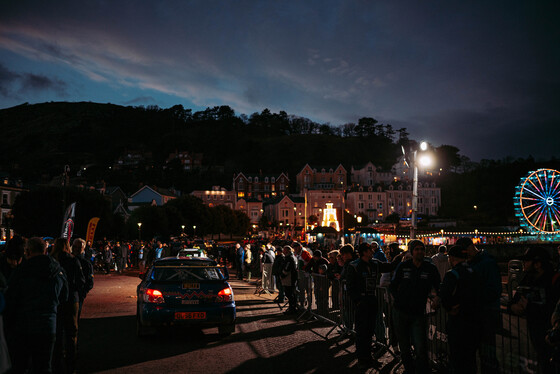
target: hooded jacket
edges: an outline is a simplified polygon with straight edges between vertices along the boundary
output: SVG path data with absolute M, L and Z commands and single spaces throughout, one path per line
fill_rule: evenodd
M 24 262 L 14 271 L 8 283 L 8 288 L 6 292 L 6 301 L 7 307 L 6 314 L 19 331 L 29 334 L 55 334 L 57 309 L 59 303 L 66 301 L 68 296 L 68 287 L 66 277 L 63 269 L 54 259 L 46 255 L 37 255 Z

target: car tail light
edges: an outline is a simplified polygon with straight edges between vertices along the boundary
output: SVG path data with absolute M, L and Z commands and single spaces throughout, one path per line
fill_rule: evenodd
M 165 302 L 164 299 L 162 292 L 158 290 L 152 289 L 147 289 L 144 295 L 144 301 L 148 303 L 153 303 L 160 304 Z
M 218 292 L 218 297 L 221 298 L 221 301 L 226 302 L 232 301 L 233 299 L 233 292 L 231 288 L 232 287 L 227 287 Z

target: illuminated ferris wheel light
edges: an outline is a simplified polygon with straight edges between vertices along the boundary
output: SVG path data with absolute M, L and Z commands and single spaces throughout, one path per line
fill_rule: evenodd
M 539 170 L 531 172 L 524 178 L 522 178 L 520 183 L 516 189 L 515 202 L 516 214 L 520 220 L 521 225 L 526 227 L 530 230 L 548 234 L 556 234 L 560 233 L 560 207 L 558 203 L 560 200 L 560 172 L 552 169 L 539 169 Z

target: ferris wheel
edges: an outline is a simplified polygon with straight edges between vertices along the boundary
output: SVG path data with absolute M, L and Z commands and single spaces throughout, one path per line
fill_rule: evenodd
M 527 173 L 529 174 L 520 180 L 520 184 L 516 187 L 515 202 L 516 215 L 520 220 L 521 226 L 525 227 L 528 231 L 535 231 L 545 234 L 560 234 L 560 172 L 552 169 L 541 169 Z

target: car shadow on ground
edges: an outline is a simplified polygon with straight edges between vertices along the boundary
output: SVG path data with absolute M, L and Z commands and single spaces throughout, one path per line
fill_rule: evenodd
M 117 368 L 163 358 L 170 357 L 203 348 L 211 341 L 201 329 L 191 328 L 183 328 L 175 330 L 165 330 L 153 336 L 142 338 L 136 337 L 136 316 L 115 317 L 88 319 L 81 319 L 79 329 L 79 353 L 78 372 L 88 373 Z
M 90 373 L 119 368 L 151 361 L 172 357 L 201 349 L 210 346 L 214 347 L 239 342 L 249 342 L 265 338 L 291 336 L 302 328 L 301 324 L 291 323 L 278 325 L 256 331 L 242 332 L 242 325 L 250 320 L 240 319 L 235 333 L 227 337 L 219 336 L 216 328 L 203 329 L 197 328 L 176 328 L 163 330 L 153 336 L 142 338 L 136 337 L 136 316 L 115 317 L 84 319 L 80 320 L 79 337 L 78 373 Z M 325 356 L 325 352 L 329 349 L 325 340 L 317 343 L 310 343 L 305 345 L 305 349 L 299 348 L 294 351 L 295 354 L 304 354 L 308 352 Z M 283 315 L 268 317 L 272 320 L 283 320 L 289 318 Z M 249 365 L 253 369 L 257 369 L 259 361 L 253 363 L 249 362 L 241 366 Z M 335 367 L 343 367 L 344 363 L 340 362 Z M 235 372 L 256 372 L 240 370 Z M 348 357 L 343 360 L 352 359 Z

